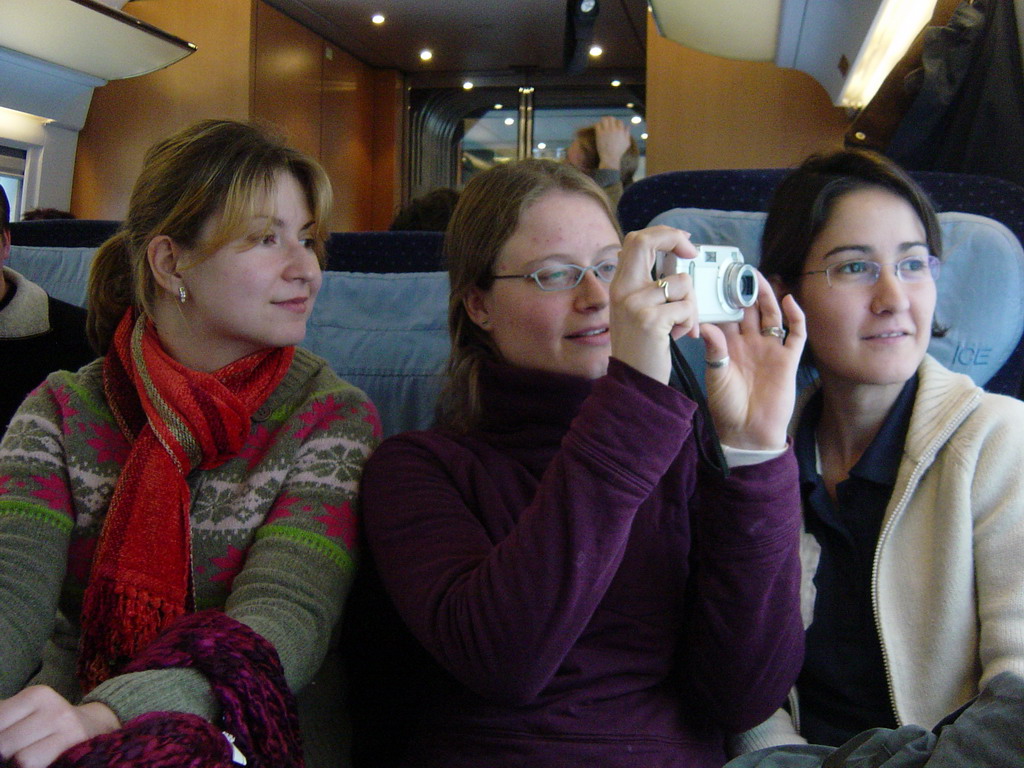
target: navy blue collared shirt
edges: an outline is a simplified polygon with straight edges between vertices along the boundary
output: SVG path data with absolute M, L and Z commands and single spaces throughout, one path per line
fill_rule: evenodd
M 896 726 L 871 600 L 871 576 L 882 519 L 893 492 L 917 389 L 916 375 L 906 383 L 873 441 L 851 470 L 849 477 L 836 486 L 837 501 L 833 502 L 817 469 L 815 432 L 821 415 L 822 397 L 820 391 L 808 404 L 799 423 L 794 443 L 798 462 L 806 528 L 822 547 L 814 582 L 817 591 L 811 626 L 807 629 L 805 662 L 797 683 L 800 697 L 801 734 L 811 743 L 838 746 L 866 728 Z

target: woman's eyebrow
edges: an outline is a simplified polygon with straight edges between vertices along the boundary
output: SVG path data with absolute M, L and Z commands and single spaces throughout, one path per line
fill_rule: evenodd
M 872 253 L 873 249 L 869 246 L 865 245 L 846 244 L 834 247 L 822 255 L 822 260 L 851 251 L 866 255 Z
M 851 251 L 868 256 L 876 251 L 873 247 L 861 244 L 848 244 L 834 247 L 822 255 L 822 260 Z M 928 243 L 920 241 L 908 241 L 901 243 L 898 247 L 898 251 L 902 253 L 916 247 L 928 248 Z
M 280 218 L 267 214 L 261 214 L 254 217 L 253 220 L 257 222 L 268 222 L 271 226 L 279 228 L 285 228 L 286 222 Z M 316 221 L 311 219 L 300 227 L 298 231 L 303 231 L 311 228 L 316 225 Z
M 531 271 L 535 270 L 548 263 L 565 264 L 575 264 L 575 256 L 572 254 L 557 252 L 553 252 L 530 260 L 524 265 L 524 269 Z M 597 250 L 597 255 L 600 256 L 599 261 L 603 261 L 608 255 L 617 254 L 621 249 L 621 244 L 609 244 Z

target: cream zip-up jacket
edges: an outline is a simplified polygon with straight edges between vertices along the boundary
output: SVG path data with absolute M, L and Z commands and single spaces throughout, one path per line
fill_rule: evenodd
M 988 680 L 1006 669 L 1024 676 L 1024 401 L 984 392 L 967 376 L 951 372 L 928 355 L 918 369 L 919 384 L 893 494 L 886 510 L 875 552 L 872 582 L 872 598 L 892 704 L 899 724 L 916 724 L 929 728 L 977 694 Z M 732 741 L 734 755 L 781 744 L 800 743 L 798 691 L 790 695 L 791 716 L 784 710 Z M 814 602 L 814 579 L 820 550 L 814 537 L 805 531 L 802 536 L 802 609 L 806 626 L 811 620 Z M 792 425 L 798 423 L 802 407 L 798 407 Z

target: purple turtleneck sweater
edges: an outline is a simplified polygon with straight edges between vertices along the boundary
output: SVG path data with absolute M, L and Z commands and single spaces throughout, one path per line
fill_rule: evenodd
M 607 376 L 596 381 L 490 364 L 481 376 L 486 423 L 471 435 L 435 430 L 398 435 L 384 442 L 365 466 L 361 500 L 367 537 L 384 585 L 408 628 L 449 676 L 431 690 L 406 765 L 454 768 L 510 766 L 706 767 L 724 764 L 724 735 L 758 725 L 781 705 L 800 668 L 804 635 L 798 607 L 800 500 L 793 451 L 761 464 L 735 469 L 725 480 L 698 464 L 692 400 L 612 359 Z

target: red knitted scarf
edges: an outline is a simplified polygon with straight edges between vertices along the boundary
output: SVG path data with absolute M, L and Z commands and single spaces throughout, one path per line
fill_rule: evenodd
M 249 433 L 251 416 L 283 379 L 294 357 L 294 347 L 261 350 L 210 374 L 190 370 L 170 357 L 161 345 L 152 322 L 130 309 L 120 321 L 104 364 L 104 389 L 109 406 L 132 447 L 114 490 L 98 542 L 83 603 L 78 676 L 84 690 L 91 690 L 147 646 L 169 622 L 191 609 L 190 491 L 185 479 L 191 470 L 215 468 L 237 454 Z

